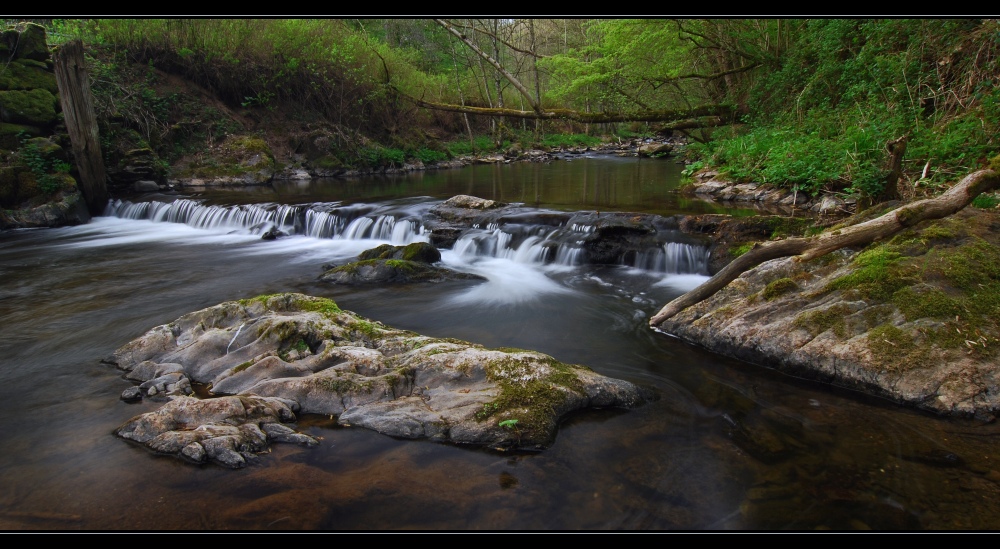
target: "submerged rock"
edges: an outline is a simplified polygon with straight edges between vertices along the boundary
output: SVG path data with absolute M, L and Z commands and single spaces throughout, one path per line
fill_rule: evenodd
M 266 419 L 240 419 L 235 401 L 226 405 L 237 411 L 228 415 L 212 409 L 202 413 L 201 401 L 182 395 L 160 410 L 131 419 L 116 433 L 161 452 L 199 454 L 188 444 L 198 441 L 208 458 L 229 466 L 240 461 L 224 449 L 241 455 L 261 452 L 272 437 L 261 438 L 248 422 L 267 433 L 265 426 L 295 420 L 289 411 L 336 416 L 339 424 L 364 427 L 392 436 L 476 445 L 500 450 L 545 448 L 554 441 L 559 421 L 575 409 L 608 407 L 631 408 L 657 398 L 652 391 L 629 382 L 603 376 L 583 366 L 562 363 L 542 353 L 515 349 L 491 349 L 459 340 L 434 338 L 388 327 L 340 309 L 332 300 L 290 293 L 224 303 L 182 316 L 170 324 L 159 326 L 122 347 L 105 360 L 128 372 L 127 378 L 145 382 L 160 377 L 165 371 L 184 374 L 191 382 L 208 385 L 213 394 L 265 399 L 261 406 L 277 407 L 270 399 L 289 404 L 287 412 L 279 407 Z M 192 431 L 215 431 L 223 441 L 207 446 Z M 213 426 L 222 424 L 249 430 L 243 435 Z

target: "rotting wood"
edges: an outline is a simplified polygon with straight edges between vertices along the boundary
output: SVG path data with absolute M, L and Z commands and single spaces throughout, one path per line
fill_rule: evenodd
M 970 203 L 981 193 L 1000 188 L 1000 172 L 993 169 L 985 169 L 971 173 L 946 192 L 936 197 L 912 202 L 895 209 L 875 219 L 812 237 L 794 238 L 765 243 L 737 258 L 701 285 L 666 304 L 648 323 L 653 328 L 657 328 L 665 321 L 689 307 L 709 298 L 743 273 L 769 260 L 791 256 L 797 261 L 808 261 L 845 247 L 866 246 L 873 242 L 890 237 L 900 231 L 923 221 L 943 218 L 958 212 Z
M 100 147 L 97 122 L 83 52 L 83 46 L 81 40 L 73 40 L 58 48 L 53 55 L 55 73 L 64 120 L 72 145 L 77 170 L 79 174 L 81 191 L 90 213 L 96 215 L 102 213 L 108 198 L 106 183 L 106 172 Z
M 711 127 L 733 123 L 735 119 L 736 111 L 731 105 L 709 105 L 687 110 L 671 110 L 628 112 L 582 112 L 566 109 L 542 109 L 541 113 L 531 110 L 479 107 L 432 102 L 401 94 L 418 106 L 431 109 L 476 115 L 548 120 L 572 120 L 585 123 L 640 122 L 676 122 L 679 127 L 687 128 L 694 127 Z

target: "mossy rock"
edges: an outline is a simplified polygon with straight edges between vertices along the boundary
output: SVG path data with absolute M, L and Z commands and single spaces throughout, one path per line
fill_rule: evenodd
M 263 139 L 255 136 L 235 135 L 227 138 L 221 146 L 209 152 L 205 158 L 190 163 L 186 168 L 178 171 L 178 176 L 235 184 L 265 184 L 273 178 L 276 167 L 273 153 Z
M 44 157 L 63 157 L 63 148 L 50 137 L 34 137 L 26 140 L 25 145 L 34 146 L 39 154 Z
M 14 59 L 30 59 L 38 61 L 44 61 L 49 60 L 51 56 L 46 39 L 46 32 L 43 26 L 33 23 L 22 22 L 17 24 L 14 28 L 3 32 L 0 38 L 14 54 Z
M 4 70 L 0 71 L 0 90 L 4 91 L 13 90 L 21 90 L 44 89 L 54 95 L 58 95 L 58 87 L 54 73 L 47 69 L 43 63 L 40 68 L 38 63 L 27 60 L 16 60 L 7 64 Z
M 339 284 L 354 285 L 381 284 L 400 284 L 422 282 L 439 282 L 455 279 L 463 279 L 484 280 L 479 276 L 433 266 L 425 262 L 413 261 L 401 259 L 366 259 L 333 268 L 321 275 L 320 280 Z
M 308 162 L 309 166 L 319 170 L 329 171 L 332 170 L 339 170 L 345 167 L 342 161 L 332 154 L 326 154 Z
M 401 260 L 425 263 L 435 263 L 441 261 L 441 255 L 437 248 L 428 243 L 422 242 L 417 242 L 402 246 L 396 246 L 384 244 L 372 249 L 362 252 L 359 256 L 360 261 L 376 259 L 389 260 Z
M 44 129 L 37 126 L 4 122 L 0 122 L 0 150 L 15 150 L 21 146 L 21 141 L 23 136 L 34 137 L 45 135 Z
M 213 398 L 203 399 L 204 406 L 220 406 L 238 413 L 195 414 L 191 409 L 178 410 L 172 403 L 196 400 L 176 393 L 165 407 L 128 420 L 115 434 L 132 441 L 149 445 L 160 453 L 182 452 L 181 444 L 167 452 L 162 444 L 164 432 L 188 433 L 209 431 L 208 422 L 225 418 L 227 426 L 263 405 L 225 401 L 229 398 L 276 398 L 288 408 L 287 420 L 295 419 L 292 413 L 322 414 L 344 427 L 362 427 L 397 438 L 422 439 L 501 450 L 543 450 L 554 442 L 559 423 L 572 412 L 589 408 L 633 408 L 660 398 L 656 390 L 601 375 L 584 366 L 563 363 L 543 353 L 519 350 L 501 351 L 458 340 L 430 337 L 390 327 L 341 309 L 333 301 L 299 294 L 279 294 L 229 302 L 189 313 L 118 348 L 106 361 L 127 372 L 126 378 L 146 386 L 165 370 L 182 375 L 191 382 L 210 386 Z M 223 338 L 235 347 L 213 343 Z
M 9 122 L 44 127 L 54 126 L 59 120 L 57 109 L 58 99 L 50 92 L 44 89 L 35 89 L 33 90 L 16 90 L 0 91 L 0 120 L 5 123 Z

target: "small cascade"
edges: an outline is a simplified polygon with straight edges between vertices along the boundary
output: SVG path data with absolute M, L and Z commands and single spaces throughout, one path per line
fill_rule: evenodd
M 573 228 L 558 228 L 516 225 L 507 225 L 502 228 L 495 224 L 490 224 L 487 229 L 472 229 L 464 233 L 454 245 L 453 250 L 461 257 L 468 259 L 479 257 L 504 258 L 518 263 L 535 264 L 551 264 L 567 266 L 579 265 L 583 262 L 582 238 L 586 235 L 586 231 Z
M 134 203 L 118 200 L 111 200 L 103 212 L 105 216 L 126 219 L 185 224 L 198 229 L 259 234 L 275 229 L 289 235 L 299 235 L 321 239 L 359 240 L 364 239 L 384 240 L 399 245 L 427 239 L 423 226 L 418 220 L 408 217 L 402 219 L 392 214 L 373 214 L 371 206 L 334 207 L 329 204 L 300 205 L 260 204 L 229 206 L 210 206 L 188 199 L 179 199 L 172 202 L 148 202 Z
M 667 242 L 661 247 L 655 248 L 636 254 L 631 266 L 637 268 L 658 273 L 673 274 L 708 274 L 709 251 L 706 247 L 677 242 Z

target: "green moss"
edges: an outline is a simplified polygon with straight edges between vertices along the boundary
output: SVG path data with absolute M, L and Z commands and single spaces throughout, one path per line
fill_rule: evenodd
M 343 162 L 338 158 L 336 156 L 327 154 L 313 160 L 310 163 L 315 167 L 324 170 L 334 170 L 344 167 Z
M 226 148 L 235 153 L 264 154 L 271 157 L 271 152 L 265 140 L 259 137 L 243 135 L 245 136 L 235 136 L 229 139 L 226 143 Z
M 440 252 L 432 245 L 424 242 L 415 242 L 405 246 L 402 250 L 401 258 L 405 260 L 426 263 L 434 263 L 441 260 Z
M 815 228 L 815 221 L 808 218 L 793 217 L 771 216 L 764 220 L 766 225 L 771 231 L 771 239 L 783 238 L 790 236 L 804 236 L 808 230 Z
M 947 219 L 932 223 L 919 232 L 922 238 L 932 240 L 939 240 L 954 239 L 964 235 L 964 232 L 955 219 Z
M 287 362 L 290 360 L 290 353 L 294 351 L 301 353 L 309 350 L 309 346 L 304 339 L 300 337 L 300 338 L 296 340 L 285 348 L 279 351 L 278 357 Z
M 489 362 L 485 365 L 486 377 L 496 383 L 500 391 L 496 398 L 485 404 L 475 415 L 477 422 L 495 419 L 499 422 L 517 418 L 519 434 L 540 441 L 548 437 L 553 428 L 552 419 L 553 413 L 560 409 L 567 399 L 567 391 L 583 392 L 582 384 L 574 371 L 576 367 L 560 363 L 553 358 L 535 355 L 508 355 Z
M 989 161 L 989 168 L 995 171 L 1000 172 L 1000 155 L 992 157 Z
M 798 289 L 798 284 L 790 278 L 780 278 L 768 284 L 767 285 L 762 292 L 762 296 L 764 299 L 769 301 Z
M 900 261 L 901 254 L 886 245 L 880 245 L 868 249 L 858 255 L 854 261 L 854 270 L 850 273 L 834 280 L 827 286 L 826 290 L 857 290 L 863 297 L 883 302 L 888 301 L 896 291 L 915 282 L 914 275 L 914 268 Z
M 31 90 L 20 90 L 0 91 L 0 102 L 4 107 L 6 118 L 12 122 L 46 127 L 54 125 L 58 120 L 56 109 L 58 101 L 54 94 L 44 89 L 35 89 Z
M 887 323 L 876 327 L 868 332 L 868 345 L 877 366 L 889 371 L 896 372 L 908 370 L 926 366 L 929 355 L 929 350 L 926 346 L 918 347 L 915 342 L 913 336 L 898 327 Z
M 896 214 L 896 219 L 902 226 L 906 227 L 914 225 L 919 222 L 919 218 L 923 215 L 924 210 L 924 206 L 920 205 L 909 205 L 907 208 L 899 210 Z
M 303 299 L 297 300 L 295 304 L 300 310 L 319 313 L 329 318 L 333 318 L 344 311 L 331 299 L 318 297 L 313 297 L 310 299 Z
M 417 269 L 416 265 L 411 261 L 404 260 L 388 259 L 390 260 L 385 260 L 385 264 L 389 267 L 394 269 L 411 273 L 416 271 Z
M 250 305 L 254 303 L 261 303 L 266 305 L 267 301 L 274 297 L 281 295 L 282 294 L 263 294 L 251 298 L 241 299 L 236 302 L 245 307 Z
M 828 330 L 833 330 L 834 334 L 843 339 L 847 334 L 845 317 L 852 313 L 850 308 L 842 304 L 838 304 L 823 310 L 817 310 L 809 311 L 799 314 L 794 320 L 793 325 L 806 330 L 814 337 Z
M 382 332 L 381 328 L 376 324 L 364 319 L 359 318 L 349 324 L 349 328 L 354 331 L 370 340 L 376 339 L 381 336 Z
M 388 244 L 384 244 L 365 251 L 358 255 L 359 262 L 367 261 L 372 262 L 379 259 L 387 259 L 391 257 L 396 248 L 395 246 Z
M 58 93 L 57 85 L 54 73 L 24 60 L 11 60 L 4 65 L 4 70 L 0 70 L 0 90 L 20 90 L 43 89 L 54 95 Z
M 1000 282 L 1000 249 L 979 238 L 975 237 L 967 243 L 960 246 L 945 257 L 942 272 L 956 287 L 966 291 L 975 291 L 985 283 L 995 283 Z
M 249 360 L 240 364 L 232 369 L 232 373 L 238 373 L 243 371 L 247 369 L 255 363 L 253 360 Z
M 731 246 L 728 251 L 729 255 L 735 258 L 743 255 L 747 253 L 755 247 L 756 243 L 752 242 L 747 242 L 749 243 L 745 243 Z
M 348 393 L 366 392 L 370 393 L 374 386 L 373 382 L 369 379 L 350 374 L 334 377 L 320 377 L 317 382 L 322 389 L 341 395 Z
M 880 324 L 887 322 L 893 315 L 894 311 L 891 305 L 887 305 L 886 304 L 866 307 L 862 312 L 862 317 L 865 323 L 865 328 L 869 329 Z
M 893 296 L 892 301 L 908 321 L 924 318 L 950 318 L 960 314 L 962 310 L 958 300 L 947 295 L 942 290 L 933 287 L 921 288 L 919 291 L 913 287 L 907 287 L 899 290 Z

